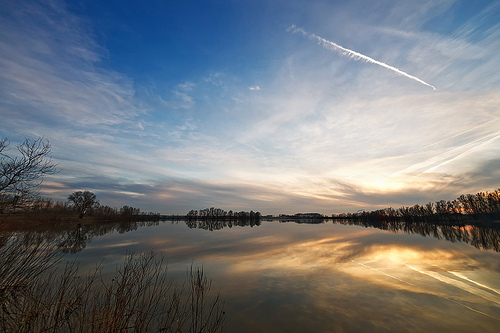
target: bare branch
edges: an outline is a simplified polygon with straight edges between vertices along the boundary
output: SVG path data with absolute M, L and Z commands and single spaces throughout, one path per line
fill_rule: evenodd
M 24 142 L 16 146 L 17 150 L 16 154 L 8 154 L 9 147 L 9 143 L 8 139 L 0 139 L 0 199 L 3 204 L 6 200 L 14 203 L 22 199 L 37 196 L 44 177 L 57 172 L 57 164 L 53 162 L 50 156 L 51 151 L 51 147 L 48 141 L 41 136 L 37 139 L 25 138 Z

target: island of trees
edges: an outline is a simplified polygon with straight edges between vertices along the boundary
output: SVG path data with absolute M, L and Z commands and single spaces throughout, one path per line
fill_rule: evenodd
M 228 211 L 218 208 L 210 207 L 212 208 L 208 208 L 200 210 L 190 210 L 185 217 L 188 220 L 226 220 L 230 221 L 243 220 L 254 220 L 252 221 L 260 220 L 261 216 L 261 213 L 252 211 L 249 212 L 245 211 L 234 211 L 230 210 Z

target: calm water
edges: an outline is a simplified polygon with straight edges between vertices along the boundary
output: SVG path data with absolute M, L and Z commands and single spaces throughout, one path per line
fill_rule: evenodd
M 165 222 L 137 225 L 126 223 L 111 228 L 93 231 L 73 249 L 82 250 L 67 257 L 78 256 L 82 267 L 91 267 L 104 258 L 105 269 L 111 269 L 121 262 L 127 252 L 157 251 L 165 256 L 172 277 L 184 277 L 189 265 L 202 265 L 216 290 L 220 290 L 226 309 L 226 332 L 382 332 L 386 331 L 467 332 L 498 332 L 500 327 L 500 275 L 499 230 L 421 225 L 397 225 L 401 230 L 397 232 L 356 225 L 341 224 L 330 221 L 321 224 L 267 222 L 263 221 L 259 226 L 225 226 L 220 224 L 213 227 L 214 231 L 205 230 L 206 225 L 188 225 L 184 222 Z

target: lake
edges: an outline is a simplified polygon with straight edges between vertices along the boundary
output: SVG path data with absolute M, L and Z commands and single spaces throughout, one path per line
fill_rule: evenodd
M 191 265 L 203 267 L 206 274 L 212 281 L 212 288 L 219 291 L 225 302 L 226 332 L 384 332 L 388 331 L 437 332 L 497 332 L 500 324 L 500 233 L 497 221 L 485 228 L 469 226 L 443 226 L 421 223 L 379 223 L 366 225 L 328 220 L 321 223 L 306 223 L 271 221 L 264 220 L 256 225 L 230 225 L 226 222 L 182 222 L 122 223 L 80 232 L 80 241 L 69 247 L 66 257 L 71 260 L 77 255 L 83 269 L 92 267 L 103 258 L 103 271 L 109 271 L 122 261 L 127 252 L 140 252 L 153 250 L 165 256 L 171 278 L 182 279 Z

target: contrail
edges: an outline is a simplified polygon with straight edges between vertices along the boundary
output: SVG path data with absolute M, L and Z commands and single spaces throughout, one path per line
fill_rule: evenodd
M 395 72 L 400 75 L 407 77 L 429 87 L 430 87 L 434 90 L 437 90 L 434 86 L 418 78 L 400 70 L 394 67 L 384 63 L 352 50 L 343 47 L 333 42 L 327 40 L 321 37 L 314 34 L 308 32 L 301 28 L 291 25 L 286 31 L 292 31 L 292 33 L 300 33 L 306 37 L 312 40 L 318 40 L 319 44 L 326 48 L 332 49 L 335 51 L 339 52 L 343 55 L 349 56 L 355 60 L 359 60 L 361 59 L 367 62 L 375 64 Z
M 466 288 L 460 287 L 466 284 L 456 281 L 460 284 L 453 283 L 454 279 L 447 278 L 436 272 L 426 272 L 418 269 L 409 265 L 405 265 L 409 268 L 417 272 L 427 275 L 436 279 L 442 282 L 453 285 L 458 288 L 476 295 L 487 299 L 494 302 L 498 303 L 498 302 L 475 292 Z M 445 296 L 436 295 L 465 307 L 470 310 L 484 315 L 486 316 L 500 321 L 500 318 L 498 318 L 478 310 L 468 306 L 453 299 Z M 460 274 L 454 274 L 458 276 L 462 274 Z M 472 287 L 472 289 L 477 289 Z M 492 294 L 491 296 L 495 297 Z M 473 282 L 475 281 L 470 280 Z
M 356 263 L 362 266 L 378 272 L 387 276 L 394 279 L 409 285 L 414 286 L 416 286 L 413 284 L 408 282 L 394 276 L 386 273 L 378 269 L 377 269 L 365 264 L 352 260 L 352 262 Z
M 483 288 L 488 289 L 496 293 L 496 294 L 500 294 L 500 292 L 499 291 L 495 289 L 485 285 L 473 280 L 468 278 L 460 273 L 458 272 L 450 271 L 448 272 L 460 278 L 475 284 Z
M 409 268 L 415 271 L 433 278 L 444 283 L 451 285 L 462 290 L 483 298 L 495 303 L 500 304 L 500 299 L 496 296 L 488 292 L 469 285 L 465 283 L 445 276 L 437 272 L 429 271 L 424 271 L 409 265 L 405 265 Z

